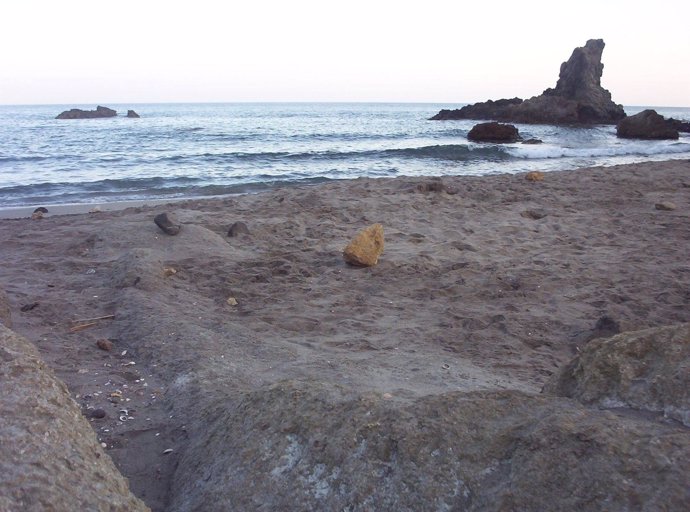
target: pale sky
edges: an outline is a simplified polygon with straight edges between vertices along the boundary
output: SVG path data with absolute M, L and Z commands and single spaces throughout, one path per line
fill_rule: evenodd
M 602 38 L 605 42 L 603 86 L 611 91 L 614 101 L 625 105 L 690 106 L 690 0 L 581 0 L 568 2 L 531 0 L 492 1 L 386 0 L 313 1 L 309 0 L 186 1 L 130 0 L 4 0 L 0 5 L 0 104 L 90 104 L 164 102 L 318 101 L 467 102 L 516 96 L 529 98 L 556 84 L 560 64 L 590 38 Z

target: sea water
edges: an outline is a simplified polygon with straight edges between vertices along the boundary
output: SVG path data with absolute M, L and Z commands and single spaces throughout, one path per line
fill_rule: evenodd
M 208 196 L 258 191 L 277 186 L 366 177 L 477 175 L 575 169 L 579 167 L 657 160 L 690 158 L 690 134 L 682 134 L 678 141 L 640 141 L 615 138 L 615 126 L 565 127 L 517 124 L 521 137 L 542 139 L 542 145 L 471 143 L 466 134 L 477 121 L 428 121 L 442 108 L 459 108 L 463 104 L 380 104 L 243 103 L 239 104 L 149 104 L 107 105 L 120 113 L 116 118 L 77 120 L 55 120 L 55 115 L 70 108 L 94 109 L 96 105 L 0 106 L 0 207 Z M 690 108 L 656 108 L 663 116 L 690 120 Z M 124 117 L 127 109 L 133 109 L 142 116 L 138 120 Z M 632 115 L 646 107 L 628 107 L 625 112 Z

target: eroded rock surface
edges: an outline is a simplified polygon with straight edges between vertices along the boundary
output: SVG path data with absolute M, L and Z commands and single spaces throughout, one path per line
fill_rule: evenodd
M 600 85 L 604 67 L 601 58 L 605 43 L 600 38 L 587 41 L 584 47 L 576 48 L 569 59 L 561 65 L 559 77 L 556 87 L 547 89 L 540 95 L 524 101 L 518 98 L 489 101 L 466 106 L 455 110 L 443 110 L 431 120 L 470 119 L 483 119 L 509 122 L 555 124 L 615 124 L 626 116 L 622 106 L 612 101 L 610 92 Z
M 130 492 L 127 480 L 120 474 L 98 443 L 95 435 L 66 388 L 43 363 L 34 347 L 28 341 L 0 325 L 0 447 L 0 511 L 69 511 L 84 510 L 122 512 L 150 510 Z

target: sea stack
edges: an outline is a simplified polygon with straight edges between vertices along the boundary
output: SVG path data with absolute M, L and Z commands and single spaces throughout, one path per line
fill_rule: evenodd
M 115 110 L 101 106 L 97 106 L 96 110 L 87 111 L 80 109 L 73 109 L 63 112 L 56 117 L 56 119 L 84 119 L 105 118 L 114 117 L 118 114 Z
M 604 67 L 601 58 L 605 43 L 600 39 L 591 39 L 582 47 L 576 48 L 569 59 L 561 65 L 559 77 L 555 88 L 546 89 L 542 94 L 524 101 L 518 98 L 489 101 L 466 106 L 460 109 L 440 111 L 432 120 L 476 119 L 520 123 L 543 124 L 615 124 L 626 116 L 622 105 L 615 104 L 612 100 L 610 92 L 600 85 Z

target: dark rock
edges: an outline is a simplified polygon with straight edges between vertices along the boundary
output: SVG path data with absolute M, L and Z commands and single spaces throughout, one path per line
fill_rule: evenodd
M 542 140 L 534 138 L 530 138 L 522 141 L 522 144 L 535 145 L 542 144 L 543 142 Z
M 38 207 L 32 212 L 35 213 L 41 213 L 45 214 L 48 213 L 48 209 L 44 207 Z
M 66 386 L 56 378 L 33 345 L 8 329 L 0 326 L 0 444 L 0 511 L 45 511 L 107 510 L 112 512 L 145 511 L 150 510 L 130 492 L 127 481 L 119 472 L 110 458 L 103 451 L 92 428 L 71 396 Z
M 97 347 L 102 350 L 105 351 L 111 351 L 113 348 L 113 343 L 110 341 L 106 339 L 99 339 L 96 343 Z
M 98 419 L 102 419 L 106 417 L 107 416 L 107 412 L 103 409 L 102 408 L 98 408 L 89 411 L 89 416 L 92 418 Z
M 39 306 L 39 302 L 31 302 L 33 303 L 26 304 L 21 306 L 20 311 L 23 312 L 27 312 L 32 310 Z
M 63 112 L 56 117 L 56 119 L 87 119 L 116 117 L 117 113 L 116 111 L 106 107 L 98 106 L 96 110 L 88 111 L 77 109 L 73 109 Z
M 673 118 L 668 118 L 670 119 L 666 119 L 667 124 L 672 128 L 679 132 L 690 133 L 690 122 L 685 121 L 677 120 Z
M 544 392 L 575 399 L 587 405 L 595 404 L 606 408 L 625 407 L 644 411 L 659 412 L 690 427 L 690 373 L 687 368 L 687 363 L 690 359 L 690 323 L 673 326 L 647 329 L 642 331 L 622 333 L 609 338 L 600 338 L 592 341 L 582 348 L 579 354 L 545 385 Z
M 282 381 L 270 387 L 248 392 L 234 400 L 223 400 L 207 413 L 199 415 L 197 430 L 180 459 L 171 489 L 171 502 L 179 504 L 174 510 L 255 510 L 258 499 L 266 510 L 353 510 L 418 511 L 435 510 L 492 511 L 601 510 L 603 502 L 607 511 L 644 510 L 684 510 L 690 481 L 686 463 L 690 455 L 690 436 L 685 428 L 638 420 L 588 408 L 569 399 L 511 391 L 446 392 L 397 402 L 377 393 L 360 394 L 321 382 Z
M 543 94 L 523 101 L 518 98 L 484 102 L 466 106 L 456 110 L 444 110 L 430 119 L 436 120 L 459 119 L 490 119 L 501 121 L 524 123 L 567 124 L 614 124 L 625 117 L 623 106 L 613 103 L 610 92 L 601 87 L 601 78 L 603 71 L 601 57 L 605 44 L 601 39 L 587 41 L 586 45 L 575 49 L 568 61 L 562 64 L 556 88 L 544 90 Z
M 169 235 L 174 236 L 178 234 L 181 229 L 181 225 L 176 222 L 174 218 L 166 213 L 162 213 L 157 215 L 154 219 L 155 224 L 164 232 Z
M 665 119 L 654 110 L 648 109 L 623 119 L 617 126 L 617 136 L 621 138 L 650 139 L 658 140 L 661 139 L 678 139 L 679 135 L 678 131 L 667 123 Z
M 126 117 L 129 118 L 140 118 L 140 115 L 138 114 L 133 110 L 128 110 Z
M 519 140 L 519 134 L 517 128 L 512 125 L 493 122 L 476 124 L 470 131 L 467 136 L 469 140 L 477 142 L 511 143 Z
M 245 234 L 251 234 L 247 226 L 244 222 L 235 222 L 229 227 L 228 231 L 227 236 L 232 237 L 236 237 Z
M 12 326 L 11 310 L 8 297 L 2 288 L 0 288 L 0 325 L 4 325 L 6 327 L 11 328 Z

